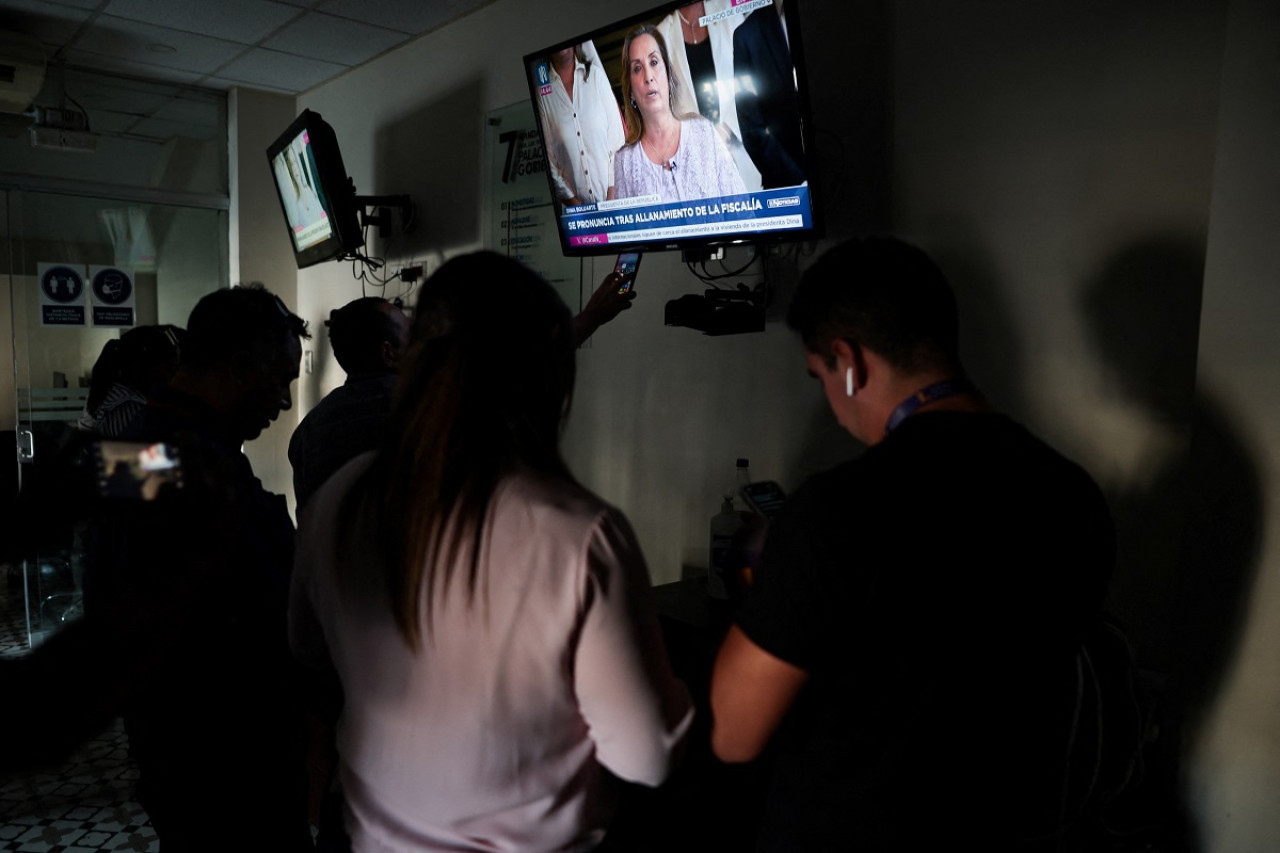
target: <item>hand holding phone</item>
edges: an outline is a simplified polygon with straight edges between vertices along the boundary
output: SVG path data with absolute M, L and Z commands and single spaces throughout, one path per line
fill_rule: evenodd
M 622 275 L 625 279 L 618 289 L 619 294 L 628 293 L 632 288 L 641 258 L 641 252 L 625 252 L 619 254 L 614 270 L 615 274 Z
M 771 481 L 757 481 L 744 486 L 742 490 L 742 496 L 755 511 L 767 519 L 773 519 L 786 501 L 785 493 L 778 483 Z
M 110 441 L 94 443 L 93 450 L 96 466 L 98 492 L 103 497 L 142 500 L 154 500 L 166 493 L 168 488 L 181 488 L 183 483 L 183 471 L 178 449 L 175 445 L 162 443 L 141 443 Z
M 574 321 L 576 342 L 579 346 L 601 326 L 613 320 L 619 313 L 630 308 L 636 296 L 632 288 L 640 256 L 638 252 L 621 254 L 614 270 L 602 280 Z

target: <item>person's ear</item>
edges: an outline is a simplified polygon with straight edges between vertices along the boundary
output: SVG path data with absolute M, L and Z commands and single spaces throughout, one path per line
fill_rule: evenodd
M 835 360 L 836 369 L 845 375 L 846 383 L 846 396 L 852 396 L 866 385 L 868 376 L 868 365 L 863 348 L 855 342 L 845 339 L 838 339 L 832 343 L 831 353 Z
M 397 369 L 401 353 L 399 348 L 393 342 L 387 341 L 382 341 L 380 349 L 380 359 L 389 369 Z

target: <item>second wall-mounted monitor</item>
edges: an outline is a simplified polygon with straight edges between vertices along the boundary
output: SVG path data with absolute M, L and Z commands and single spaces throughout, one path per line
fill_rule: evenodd
M 354 186 L 346 172 L 333 128 L 317 113 L 306 109 L 268 148 L 267 155 L 299 268 L 336 258 L 354 256 L 363 248 L 364 242 Z
M 819 232 L 814 181 L 815 169 L 806 77 L 796 0 L 708 0 L 698 3 L 671 3 L 587 33 L 568 32 L 564 41 L 523 58 L 544 148 L 563 252 L 569 255 L 607 254 L 621 249 L 699 249 L 736 243 L 815 238 Z

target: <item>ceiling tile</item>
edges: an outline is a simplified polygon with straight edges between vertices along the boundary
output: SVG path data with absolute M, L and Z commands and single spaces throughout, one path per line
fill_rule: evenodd
M 192 84 L 197 83 L 204 75 L 200 72 L 136 61 L 121 57 L 99 54 L 84 50 L 71 50 L 66 55 L 68 63 L 84 68 L 133 75 L 153 80 L 175 83 Z
M 316 7 L 318 11 L 358 21 L 375 21 L 381 26 L 394 29 L 409 34 L 417 34 L 434 29 L 466 13 L 472 12 L 493 0 L 433 0 L 429 2 L 405 2 L 401 0 L 325 0 Z
M 356 65 L 375 57 L 408 38 L 406 34 L 350 20 L 317 13 L 311 13 L 291 24 L 274 36 L 264 42 L 262 46 L 298 55 L 324 59 L 347 65 Z
M 187 92 L 183 92 L 170 99 L 162 106 L 151 113 L 154 117 L 170 121 L 201 125 L 216 129 L 220 124 L 220 98 L 214 95 L 192 96 Z
M 101 109 L 126 111 L 136 114 L 151 114 L 161 109 L 185 90 L 174 84 L 135 79 L 105 78 L 91 71 L 68 69 L 65 74 L 65 86 L 73 96 L 90 100 Z M 187 75 L 188 80 L 195 75 Z
M 218 77 L 235 81 L 240 84 L 263 85 L 296 93 L 312 87 L 346 70 L 346 66 L 257 47 L 219 70 Z
M 176 137 L 199 140 L 203 141 L 212 138 L 217 132 L 217 128 L 205 127 L 201 125 L 170 121 L 154 118 L 145 118 L 140 120 L 130 129 L 130 133 L 162 140 L 166 140 Z
M 138 122 L 139 118 L 136 114 L 132 114 L 120 112 L 91 109 L 89 113 L 90 117 L 90 128 L 94 133 L 117 135 L 130 131 Z
M 77 41 L 75 47 L 86 52 L 156 66 L 193 72 L 212 73 L 245 49 L 241 44 L 104 15 L 99 17 Z M 176 49 L 172 52 L 158 52 L 149 45 L 167 45 Z
M 296 7 L 270 0 L 219 0 L 212 2 L 205 0 L 111 0 L 105 11 L 112 16 L 245 44 L 255 44 L 302 12 Z
M 246 87 L 266 92 L 287 95 L 296 95 L 299 90 L 283 85 L 278 85 L 261 81 L 252 81 L 232 79 L 218 76 L 210 76 L 201 80 L 201 85 L 226 91 L 234 87 Z
M 143 75 L 159 81 L 221 89 L 236 85 L 251 85 L 292 95 L 314 87 L 351 67 L 377 57 L 408 38 L 433 30 L 494 1 L 490 0 L 0 0 L 0 27 L 39 38 L 53 67 L 60 61 L 87 69 Z M 150 49 L 149 45 L 166 45 L 175 49 L 168 53 Z M 249 57 L 254 47 L 267 53 Z M 296 61 L 310 56 L 311 62 Z

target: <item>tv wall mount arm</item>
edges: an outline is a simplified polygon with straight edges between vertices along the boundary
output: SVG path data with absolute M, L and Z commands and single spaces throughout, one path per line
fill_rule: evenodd
M 359 211 L 360 224 L 362 228 L 371 225 L 377 226 L 379 236 L 385 239 L 390 236 L 392 221 L 389 207 L 398 208 L 403 231 L 410 231 L 414 217 L 414 208 L 410 195 L 356 195 L 354 199 Z M 376 212 L 370 213 L 368 208 L 376 208 Z

